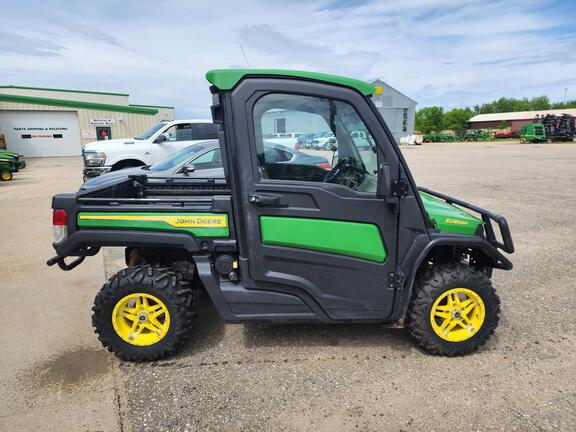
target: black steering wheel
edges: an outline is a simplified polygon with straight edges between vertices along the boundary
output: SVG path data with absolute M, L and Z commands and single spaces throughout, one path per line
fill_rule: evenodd
M 362 183 L 368 171 L 355 165 L 355 159 L 347 157 L 339 160 L 338 162 L 325 177 L 324 182 L 329 183 L 339 184 L 350 187 Z

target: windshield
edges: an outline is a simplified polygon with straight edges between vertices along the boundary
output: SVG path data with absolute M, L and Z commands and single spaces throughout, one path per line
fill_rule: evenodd
M 135 139 L 140 140 L 144 140 L 148 139 L 152 136 L 159 130 L 167 124 L 165 123 L 159 123 L 148 130 L 141 135 L 137 137 L 135 137 Z
M 208 146 L 202 145 L 193 145 L 177 152 L 160 162 L 151 166 L 149 171 L 161 171 L 173 168 L 180 164 L 182 162 L 188 159 L 193 155 L 199 152 L 208 148 Z

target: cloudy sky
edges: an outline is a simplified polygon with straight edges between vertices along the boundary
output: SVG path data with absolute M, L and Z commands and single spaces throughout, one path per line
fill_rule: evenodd
M 345 75 L 363 79 L 381 78 L 417 101 L 419 106 L 440 105 L 448 108 L 484 102 L 503 96 L 520 97 L 546 94 L 554 101 L 563 101 L 566 86 L 569 98 L 576 100 L 576 2 L 545 0 L 466 1 L 462 0 L 394 0 L 386 1 L 304 0 L 120 1 L 114 0 L 73 1 L 67 0 L 20 1 L 0 0 L 0 85 L 36 86 L 130 93 L 131 103 L 175 105 L 178 118 L 208 116 L 210 100 L 205 72 L 212 68 L 247 67 L 239 44 L 244 48 L 249 65 L 254 68 L 279 68 L 302 69 Z

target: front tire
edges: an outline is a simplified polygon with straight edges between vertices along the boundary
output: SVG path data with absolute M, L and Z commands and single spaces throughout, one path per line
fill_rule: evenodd
M 13 174 L 9 171 L 3 171 L 2 173 L 1 171 L 0 177 L 2 181 L 11 181 L 13 177 Z
M 490 280 L 485 273 L 465 265 L 452 263 L 437 266 L 422 273 L 415 284 L 416 291 L 410 307 L 408 324 L 411 334 L 426 352 L 445 356 L 457 356 L 471 353 L 486 343 L 499 323 L 500 302 Z
M 135 361 L 150 361 L 162 358 L 176 351 L 185 339 L 190 335 L 196 317 L 193 292 L 188 282 L 183 280 L 180 273 L 166 267 L 155 265 L 140 265 L 125 269 L 112 276 L 96 296 L 93 308 L 92 322 L 101 343 L 109 350 L 124 360 Z

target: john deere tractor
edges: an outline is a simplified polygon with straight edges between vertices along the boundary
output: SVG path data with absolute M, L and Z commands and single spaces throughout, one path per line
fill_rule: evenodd
M 26 162 L 23 155 L 22 155 L 18 153 L 3 149 L 0 149 L 0 157 L 6 157 L 4 156 L 10 157 L 14 159 L 18 167 L 18 169 L 22 169 L 26 168 Z
M 0 154 L 0 179 L 3 181 L 10 181 L 13 177 L 13 173 L 19 170 L 18 162 L 13 158 L 9 156 Z

